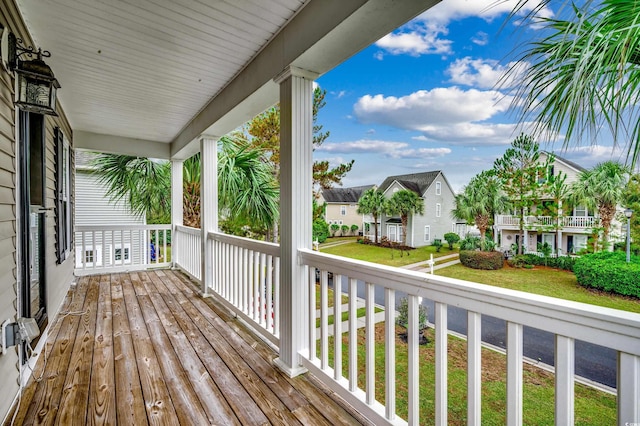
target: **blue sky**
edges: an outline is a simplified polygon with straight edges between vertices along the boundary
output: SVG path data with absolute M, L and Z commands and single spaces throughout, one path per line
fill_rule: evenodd
M 454 189 L 458 192 L 476 173 L 489 168 L 521 131 L 515 124 L 515 115 L 509 111 L 511 99 L 493 87 L 515 57 L 511 51 L 525 40 L 538 37 L 541 30 L 534 25 L 525 27 L 512 20 L 505 27 L 504 22 L 515 1 L 509 1 L 490 7 L 496 0 L 444 0 L 425 13 L 378 41 L 316 81 L 321 88 L 327 90 L 326 105 L 320 112 L 318 120 L 332 135 L 314 154 L 314 158 L 329 160 L 334 163 L 356 160 L 353 169 L 343 181 L 345 187 L 380 183 L 390 175 L 436 170 L 442 170 Z M 541 143 L 542 148 L 556 153 L 585 167 L 590 167 L 601 161 L 621 159 L 621 150 L 613 148 L 609 141 L 599 141 L 594 145 L 589 141 L 565 151 L 560 137 L 552 143 Z M 555 16 L 558 12 L 553 3 L 540 12 L 546 16 Z M 528 7 L 533 7 L 536 0 L 531 0 Z

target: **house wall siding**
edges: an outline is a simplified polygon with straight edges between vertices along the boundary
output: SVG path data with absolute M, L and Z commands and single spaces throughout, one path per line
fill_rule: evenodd
M 16 160 L 16 114 L 14 106 L 14 77 L 0 64 L 0 324 L 6 320 L 16 320 L 18 313 L 17 218 L 18 214 L 16 204 L 17 197 L 16 184 L 17 177 Z M 69 256 L 61 265 L 56 264 L 55 235 L 55 214 L 52 208 L 47 214 L 46 223 L 46 258 L 47 312 L 50 319 L 55 316 L 73 278 L 73 255 Z M 17 348 L 12 346 L 5 355 L 0 355 L 0 388 L 3 396 L 0 400 L 0 419 L 5 418 L 18 391 L 19 367 Z M 72 139 L 71 128 L 59 108 L 60 117 L 46 116 L 46 192 L 45 207 L 53 208 L 55 200 L 55 166 L 53 130 L 56 126 L 61 126 L 71 145 Z M 0 23 L 4 28 L 8 28 L 28 46 L 34 45 L 15 5 L 12 1 L 0 2 Z
M 341 220 L 343 225 L 351 226 L 352 225 L 358 225 L 360 231 L 361 229 L 363 220 L 362 215 L 357 213 L 357 204 L 335 203 L 327 203 L 325 215 L 325 219 L 327 223 L 334 223 Z M 341 215 L 341 206 L 346 206 L 346 215 Z
M 413 222 L 414 247 L 418 247 L 432 244 L 434 239 L 440 239 L 444 242 L 444 233 L 452 232 L 454 221 L 451 217 L 451 212 L 454 207 L 454 196 L 453 192 L 445 180 L 442 174 L 439 174 L 423 195 L 425 203 L 424 215 L 414 215 Z M 430 234 L 431 240 L 427 242 L 424 241 L 424 229 L 426 225 L 430 226 Z M 436 182 L 441 182 L 441 194 L 436 196 Z M 440 204 L 440 217 L 436 216 L 436 204 Z

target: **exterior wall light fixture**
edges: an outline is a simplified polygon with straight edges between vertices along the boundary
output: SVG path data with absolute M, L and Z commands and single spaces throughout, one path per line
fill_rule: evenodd
M 37 113 L 57 116 L 56 107 L 56 90 L 61 87 L 50 67 L 41 59 L 52 56 L 50 52 L 39 48 L 37 51 L 32 47 L 22 47 L 23 40 L 9 32 L 7 45 L 8 51 L 8 66 L 10 70 L 15 71 L 17 82 L 16 104 L 20 109 Z M 36 59 L 25 60 L 21 59 L 22 54 L 30 58 L 35 55 Z

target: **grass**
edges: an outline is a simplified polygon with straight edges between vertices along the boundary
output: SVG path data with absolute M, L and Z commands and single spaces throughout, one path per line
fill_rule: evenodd
M 316 287 L 315 289 L 316 293 L 315 297 L 316 303 L 316 309 L 320 309 L 320 285 L 316 283 Z M 334 296 L 333 290 L 330 287 L 328 290 L 328 307 L 332 307 L 333 306 Z M 341 299 L 342 304 L 348 303 L 348 296 L 342 294 Z
M 482 348 L 482 425 L 502 425 L 506 423 L 506 357 L 501 354 Z M 523 419 L 525 425 L 554 425 L 554 375 L 525 363 L 523 377 L 524 382 L 523 399 Z M 466 425 L 467 398 L 466 341 L 449 335 L 448 343 L 448 425 Z M 616 424 L 616 397 L 579 384 L 575 388 L 575 425 Z M 420 424 L 433 424 L 435 412 L 435 355 L 433 329 L 426 332 L 430 343 L 419 348 Z M 407 346 L 396 336 L 396 405 L 398 415 L 407 419 L 408 382 Z M 375 365 L 376 377 L 376 399 L 384 404 L 385 364 L 384 322 L 376 325 Z M 365 340 L 364 329 L 358 331 L 358 379 L 360 389 L 365 387 Z M 348 338 L 345 334 L 343 338 L 343 376 L 348 378 Z M 329 347 L 330 363 L 333 367 L 333 337 L 331 337 Z M 396 327 L 396 335 L 403 329 Z
M 356 318 L 360 318 L 365 316 L 365 310 L 367 309 L 363 307 L 356 310 Z M 344 310 L 341 314 L 341 322 L 346 322 L 349 318 L 349 312 Z M 329 326 L 334 324 L 334 315 L 330 315 L 327 322 Z M 377 313 L 384 311 L 380 308 L 374 306 L 374 312 Z M 316 328 L 320 328 L 320 318 L 316 318 Z
M 569 300 L 633 312 L 640 313 L 640 303 L 639 299 L 586 289 L 578 284 L 575 275 L 571 272 L 547 268 L 524 269 L 507 267 L 494 271 L 476 270 L 458 264 L 434 271 L 436 275 L 450 277 L 485 284 Z
M 458 249 L 449 250 L 447 245 L 443 246 L 440 252 L 436 252 L 435 246 L 427 246 L 404 252 L 398 250 L 370 245 L 360 244 L 356 242 L 352 242 L 332 247 L 320 248 L 322 252 L 330 254 L 392 266 L 403 266 L 427 260 L 429 260 L 431 253 L 436 258 L 450 254 L 457 253 Z

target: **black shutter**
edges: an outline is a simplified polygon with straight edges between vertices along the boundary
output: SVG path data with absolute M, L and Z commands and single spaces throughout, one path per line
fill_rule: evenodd
M 54 131 L 55 147 L 55 214 L 56 218 L 55 225 L 55 236 L 56 262 L 60 265 L 65 259 L 66 245 L 66 210 L 63 196 L 64 192 L 64 167 L 63 163 L 64 157 L 64 151 L 63 134 L 59 127 L 56 127 Z

